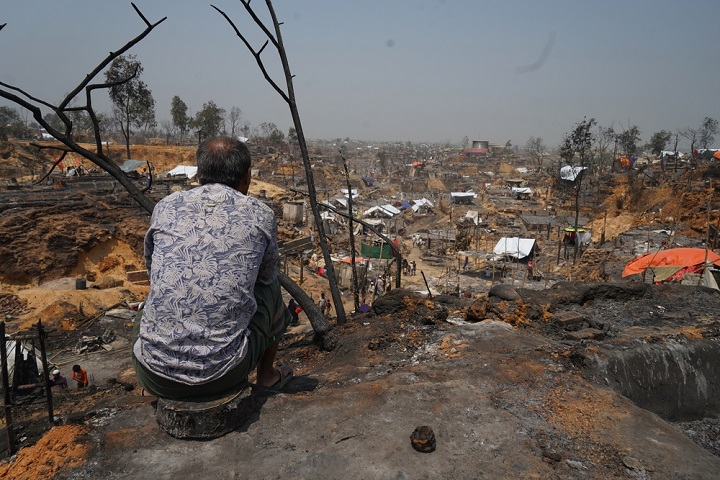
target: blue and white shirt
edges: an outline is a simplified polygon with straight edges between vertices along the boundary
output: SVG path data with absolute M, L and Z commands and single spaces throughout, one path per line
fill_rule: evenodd
M 245 195 L 225 185 L 214 183 L 171 194 L 156 205 L 145 240 L 145 259 L 150 278 L 150 291 L 144 307 L 139 336 L 134 348 L 135 357 L 151 371 L 160 376 L 189 385 L 198 385 L 217 379 L 239 364 L 247 353 L 247 327 L 257 307 L 253 292 L 255 283 L 269 284 L 276 278 L 278 265 L 277 226 L 272 210 L 256 198 Z

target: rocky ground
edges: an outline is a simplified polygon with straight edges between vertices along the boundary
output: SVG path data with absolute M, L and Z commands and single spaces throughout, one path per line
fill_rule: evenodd
M 256 414 L 240 429 L 214 441 L 177 441 L 163 432 L 154 420 L 152 397 L 142 397 L 128 358 L 133 308 L 148 290 L 128 273 L 143 269 L 142 238 L 149 218 L 118 191 L 99 198 L 87 192 L 40 190 L 36 204 L 13 207 L 6 201 L 0 221 L 0 262 L 3 266 L 0 311 L 10 332 L 29 330 L 39 317 L 49 330 L 48 347 L 52 361 L 68 375 L 71 364 L 81 363 L 91 375 L 91 387 L 84 391 L 71 390 L 54 395 L 56 425 L 50 429 L 45 403 L 31 404 L 13 411 L 20 451 L 0 464 L 2 478 L 284 478 L 291 475 L 298 478 L 715 478 L 718 467 L 718 347 L 720 294 L 714 290 L 676 285 L 653 286 L 636 276 L 624 281 L 619 274 L 628 259 L 669 239 L 664 227 L 677 231 L 670 241 L 681 246 L 699 246 L 707 212 L 690 213 L 707 196 L 707 190 L 675 197 L 672 190 L 647 196 L 645 203 L 627 200 L 633 186 L 620 182 L 605 204 L 609 219 L 595 218 L 595 234 L 603 227 L 609 241 L 584 252 L 574 266 L 557 257 L 556 244 L 547 241 L 540 261 L 542 278 L 529 280 L 520 269 L 501 279 L 486 279 L 483 268 L 473 266 L 466 272 L 447 271 L 458 259 L 443 252 L 446 264 L 436 262 L 438 255 L 411 247 L 408 238 L 402 246 L 406 258 L 416 261 L 435 291 L 455 279 L 469 298 L 417 294 L 426 289 L 421 276 L 403 277 L 403 288 L 377 299 L 371 312 L 351 315 L 348 323 L 334 328 L 340 343 L 331 353 L 318 348 L 305 315 L 283 340 L 278 359 L 294 368 L 296 377 L 283 394 L 255 394 Z M 437 445 L 431 454 L 414 451 L 409 437 L 419 425 L 433 428 Z M 305 270 L 303 288 L 315 298 L 327 288 L 327 281 Z M 80 353 L 73 350 L 84 337 L 100 337 L 111 331 L 106 347 Z M 414 231 L 450 223 L 449 213 L 414 219 Z M 260 183 L 252 187 L 272 198 L 287 199 L 293 195 L 275 185 Z M 88 290 L 75 290 L 77 276 L 87 280 Z M 294 232 L 281 225 L 281 234 L 289 239 Z M 352 299 L 345 295 L 346 310 L 352 311 Z M 60 202 L 39 202 L 58 194 Z M 288 273 L 298 280 L 297 265 Z

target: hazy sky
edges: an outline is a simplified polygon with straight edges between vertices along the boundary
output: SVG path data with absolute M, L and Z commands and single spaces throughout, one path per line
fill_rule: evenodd
M 433 0 L 275 0 L 291 68 L 303 127 L 307 138 L 459 142 L 464 137 L 524 145 L 530 136 L 542 137 L 551 148 L 584 116 L 596 118 L 601 125 L 618 128 L 638 124 L 645 142 L 653 132 L 699 126 L 705 116 L 720 118 L 720 0 L 616 0 L 590 1 L 523 0 L 485 1 Z M 145 68 L 143 76 L 156 101 L 158 121 L 170 119 L 170 99 L 178 94 L 194 114 L 209 99 L 227 110 L 236 105 L 252 126 L 271 121 L 285 132 L 293 124 L 287 106 L 265 81 L 250 54 L 222 17 L 206 2 L 194 0 L 135 0 L 150 22 L 169 17 L 133 50 Z M 107 55 L 140 32 L 145 27 L 128 0 L 2 0 L 0 22 L 9 24 L 0 33 L 0 81 L 19 86 L 35 96 L 55 102 L 69 91 Z M 237 0 L 215 0 L 213 4 L 226 11 L 258 47 L 264 39 Z M 284 85 L 276 53 L 269 47 L 262 56 L 276 79 Z M 107 94 L 99 93 L 96 101 L 101 111 L 110 111 Z M 251 3 L 260 12 L 265 12 L 265 2 L 256 0 Z

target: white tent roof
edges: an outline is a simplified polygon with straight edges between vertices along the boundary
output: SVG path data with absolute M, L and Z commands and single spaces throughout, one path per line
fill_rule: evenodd
M 532 194 L 532 190 L 530 188 L 526 187 L 512 187 L 512 193 L 515 194 Z
M 380 219 L 363 219 L 364 222 L 370 225 L 372 225 L 374 226 L 382 224 L 382 220 Z
M 353 200 L 359 196 L 358 191 L 357 189 L 352 189 L 351 191 Z M 348 189 L 341 189 L 341 193 L 343 194 L 345 198 L 349 198 L 349 193 Z
M 167 173 L 172 176 L 179 175 L 186 175 L 190 179 L 196 176 L 198 167 L 196 166 L 189 166 L 179 165 Z
M 451 192 L 451 197 L 461 197 L 461 198 L 465 197 L 469 197 L 476 198 L 477 194 L 471 191 L 467 192 Z
M 525 239 L 517 237 L 502 237 L 495 246 L 493 252 L 497 255 L 502 255 L 511 256 L 519 259 L 526 257 L 531 253 L 536 239 Z
M 385 205 L 377 206 L 372 207 L 364 212 L 364 216 L 370 215 L 375 212 L 379 212 L 388 217 L 392 217 L 397 214 L 401 213 L 399 209 L 395 208 L 392 204 L 386 204 Z
M 560 170 L 560 179 L 570 181 L 575 181 L 577 177 L 581 172 L 588 167 L 572 166 L 563 166 Z
M 415 213 L 416 212 L 423 206 L 427 206 L 431 208 L 434 206 L 432 202 L 425 198 L 421 198 L 423 199 L 413 200 L 414 205 L 413 203 L 412 208 Z
M 471 219 L 475 225 L 479 225 L 482 221 L 482 216 L 481 218 L 478 211 L 471 210 L 467 210 L 465 217 Z

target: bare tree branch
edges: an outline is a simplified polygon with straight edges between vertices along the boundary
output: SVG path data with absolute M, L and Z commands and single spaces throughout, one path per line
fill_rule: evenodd
M 71 91 L 59 105 L 55 105 L 35 97 L 20 89 L 11 85 L 0 83 L 0 97 L 9 100 L 31 112 L 36 122 L 44 128 L 51 135 L 63 144 L 68 150 L 79 154 L 107 172 L 117 180 L 128 192 L 132 198 L 148 212 L 152 212 L 155 203 L 143 194 L 140 190 L 114 162 L 104 154 L 100 137 L 100 128 L 98 119 L 92 107 L 91 92 L 99 88 L 110 88 L 115 83 L 97 84 L 89 85 L 93 78 L 97 75 L 116 58 L 144 39 L 150 32 L 168 17 L 165 17 L 152 25 L 133 3 L 133 7 L 146 25 L 146 29 L 115 52 L 112 52 L 99 63 L 92 72 Z M 93 125 L 97 151 L 93 152 L 79 145 L 72 137 L 72 123 L 65 113 L 75 111 L 86 111 L 90 117 Z M 38 105 L 50 108 L 61 120 L 65 126 L 65 131 L 61 132 L 53 127 L 42 117 L 42 113 Z M 84 88 L 86 92 L 86 105 L 82 107 L 69 107 L 69 105 Z M 129 81 L 132 77 L 123 81 Z
M 233 29 L 238 37 L 240 38 L 255 59 L 257 64 L 266 80 L 277 93 L 290 105 L 290 99 L 289 97 L 270 76 L 262 60 L 260 55 L 269 42 L 267 40 L 258 51 L 255 50 L 246 38 L 239 30 L 235 24 L 224 11 L 213 5 L 210 5 L 223 16 Z M 241 1 L 250 12 L 252 16 L 256 19 L 256 23 L 260 22 L 261 27 L 266 34 L 276 47 L 278 46 L 277 41 L 262 24 L 249 6 L 249 2 Z
M 166 17 L 151 25 L 140 12 L 136 6 L 132 4 L 134 8 L 147 25 L 143 32 L 128 42 L 118 50 L 114 52 L 110 52 L 108 56 L 91 72 L 86 77 L 75 89 L 68 94 L 58 107 L 60 110 L 64 110 L 71 101 L 76 97 L 79 92 L 85 88 L 90 81 L 94 78 L 116 58 L 123 54 L 147 36 L 154 28 L 167 19 Z
M 151 24 L 135 4 L 136 3 L 131 2 L 132 7 L 145 23 L 148 26 L 146 27 L 151 27 Z
M 210 5 L 223 16 L 254 57 L 258 66 L 269 85 L 285 100 L 289 107 L 298 139 L 298 143 L 301 151 L 308 186 L 310 203 L 314 218 L 315 225 L 318 226 L 318 237 L 325 262 L 331 295 L 337 316 L 337 324 L 343 324 L 347 320 L 341 295 L 337 284 L 337 280 L 326 236 L 323 228 L 316 197 L 316 193 L 309 156 L 295 99 L 292 78 L 286 53 L 283 44 L 278 20 L 270 0 L 266 0 L 266 4 L 271 17 L 275 32 L 274 36 L 252 9 L 249 0 L 240 0 L 250 16 L 268 38 L 259 51 L 255 51 L 250 43 L 225 12 L 214 5 Z M 269 75 L 260 55 L 269 42 L 272 42 L 277 49 L 284 71 L 287 88 L 286 94 Z
M 135 201 L 150 214 L 154 210 L 155 202 L 146 196 L 109 157 L 103 153 L 99 121 L 93 108 L 91 95 L 94 90 L 106 88 L 129 81 L 132 77 L 120 82 L 112 83 L 90 84 L 93 78 L 97 75 L 115 59 L 145 38 L 150 32 L 168 17 L 163 18 L 158 22 L 151 24 L 135 5 L 131 5 L 147 26 L 144 31 L 115 52 L 111 52 L 82 82 L 71 91 L 59 105 L 55 105 L 30 95 L 26 92 L 11 85 L 0 83 L 0 96 L 31 112 L 34 118 L 45 130 L 62 144 L 50 146 L 34 144 L 38 149 L 56 149 L 63 152 L 61 158 L 53 165 L 54 169 L 69 152 L 77 153 L 107 172 L 120 183 Z M 287 276 L 279 273 L 280 285 L 294 297 L 306 312 L 318 336 L 323 348 L 330 350 L 336 345 L 336 338 L 330 333 L 331 327 L 327 320 L 314 304 L 311 298 Z M 86 111 L 92 120 L 97 151 L 93 152 L 81 147 L 72 137 L 72 123 L 65 113 Z M 66 128 L 64 133 L 54 128 L 42 117 L 42 113 L 38 105 L 48 107 L 61 119 Z M 69 105 L 84 88 L 86 99 L 86 106 L 69 107 Z M 344 312 L 341 307 L 340 312 Z

